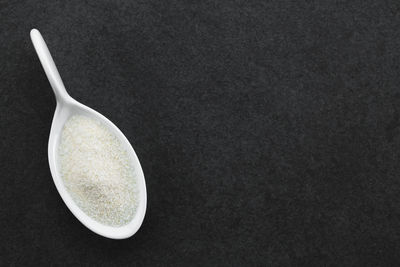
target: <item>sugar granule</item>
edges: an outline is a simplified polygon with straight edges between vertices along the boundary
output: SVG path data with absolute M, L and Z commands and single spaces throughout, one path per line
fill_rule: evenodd
M 61 176 L 66 187 L 72 198 L 82 211 L 97 221 L 106 225 L 118 227 L 126 224 L 131 221 L 136 211 L 138 200 L 138 194 L 134 169 L 128 157 L 127 153 L 122 146 L 119 140 L 104 126 L 99 122 L 85 116 L 73 116 L 65 124 L 62 132 L 59 150 L 59 160 L 61 168 Z

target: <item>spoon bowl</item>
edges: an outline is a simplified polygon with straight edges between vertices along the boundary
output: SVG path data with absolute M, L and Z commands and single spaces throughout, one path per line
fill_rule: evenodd
M 32 29 L 30 34 L 33 44 L 56 97 L 57 104 L 51 128 L 48 145 L 48 160 L 53 180 L 58 191 L 64 202 L 77 219 L 89 229 L 102 236 L 114 239 L 122 239 L 130 237 L 138 231 L 143 221 L 146 212 L 147 198 L 146 188 L 144 175 L 138 158 L 134 150 L 129 142 L 122 132 L 109 120 L 101 114 L 94 110 L 78 102 L 69 95 L 66 90 L 53 60 L 47 46 L 38 30 Z M 129 223 L 120 227 L 115 227 L 102 224 L 91 218 L 78 207 L 67 190 L 61 176 L 61 171 L 58 153 L 58 149 L 64 124 L 74 115 L 82 115 L 98 121 L 108 129 L 118 139 L 128 155 L 129 160 L 132 162 L 139 191 L 139 201 L 135 215 Z

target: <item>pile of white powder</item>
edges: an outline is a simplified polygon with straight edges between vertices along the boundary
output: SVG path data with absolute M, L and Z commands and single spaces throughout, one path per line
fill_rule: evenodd
M 65 185 L 72 198 L 81 209 L 92 218 L 106 225 L 115 226 L 121 226 L 126 224 L 131 221 L 136 211 L 138 200 L 138 194 L 133 167 L 126 152 L 123 148 L 119 140 L 104 126 L 99 122 L 84 116 L 73 116 L 66 123 L 62 132 L 59 150 L 59 156 L 61 168 L 61 174 Z

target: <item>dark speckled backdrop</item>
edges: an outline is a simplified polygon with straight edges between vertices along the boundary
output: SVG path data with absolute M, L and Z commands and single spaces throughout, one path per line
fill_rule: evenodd
M 400 266 L 400 3 L 395 1 L 305 1 L 66 1 L 0 1 L 0 246 L 0 266 L 51 265 L 222 266 Z M 114 241 L 95 235 L 78 222 L 64 205 L 53 184 L 47 161 L 47 141 L 55 104 L 53 95 L 30 41 L 29 30 L 36 26 L 47 41 L 70 95 L 110 118 L 128 137 L 142 162 L 148 189 L 148 210 L 143 226 L 134 237 L 121 241 Z

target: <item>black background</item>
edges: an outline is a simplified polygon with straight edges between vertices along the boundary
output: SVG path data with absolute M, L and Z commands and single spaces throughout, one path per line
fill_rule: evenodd
M 400 58 L 400 5 L 398 1 L 305 1 L 91 1 L 0 1 L 0 118 L 1 176 L 0 265 L 98 265 L 241 266 L 323 266 L 398 266 L 400 262 Z M 116 124 L 130 140 L 142 163 L 148 190 L 148 208 L 143 227 L 130 239 L 119 241 L 110 240 L 94 234 L 77 221 L 63 203 L 54 186 L 47 163 L 47 141 L 56 102 L 29 38 L 29 32 L 34 26 L 41 31 L 55 60 L 68 91 L 73 97 L 103 114 Z

